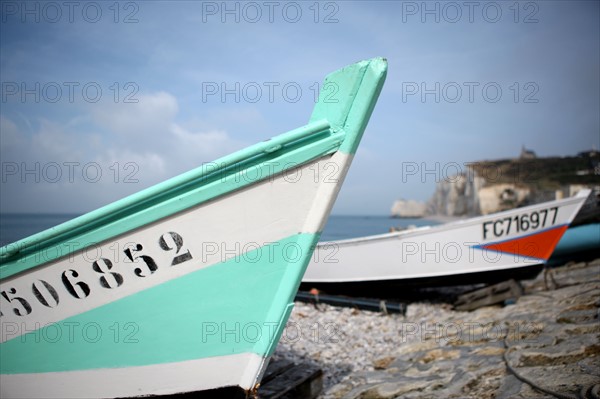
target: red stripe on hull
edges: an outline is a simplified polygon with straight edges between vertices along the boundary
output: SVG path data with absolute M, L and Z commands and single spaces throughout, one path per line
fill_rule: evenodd
M 482 245 L 483 248 L 506 253 L 541 259 L 548 260 L 560 239 L 568 227 L 567 225 L 558 227 L 523 237 L 492 244 Z

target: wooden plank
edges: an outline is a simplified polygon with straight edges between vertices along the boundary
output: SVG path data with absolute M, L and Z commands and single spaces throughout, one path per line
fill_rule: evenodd
M 322 390 L 322 371 L 318 366 L 305 364 L 297 365 L 290 361 L 284 359 L 280 359 L 269 363 L 261 382 L 258 392 L 257 399 L 314 399 Z M 162 399 L 185 399 L 189 398 L 208 399 L 247 399 L 257 397 L 251 392 L 246 392 L 238 387 L 228 387 L 213 390 L 158 396 Z
M 266 371 L 261 381 L 261 385 L 264 385 L 277 376 L 285 372 L 294 367 L 294 363 L 288 360 L 282 359 L 278 359 L 280 360 L 270 361 Z
M 318 366 L 302 364 L 303 365 L 297 365 L 276 376 L 259 388 L 258 393 L 260 399 L 312 399 L 317 397 L 322 390 L 323 385 L 322 376 L 322 371 Z
M 459 296 L 454 305 L 454 309 L 462 311 L 470 311 L 481 307 L 493 305 L 504 302 L 508 300 L 515 301 L 522 295 L 523 290 L 520 284 L 513 279 L 503 282 L 477 290 Z
M 169 395 L 162 395 L 150 396 L 154 399 L 165 399 L 248 399 L 247 393 L 242 389 L 238 387 L 228 387 L 222 388 L 194 392 L 180 393 Z

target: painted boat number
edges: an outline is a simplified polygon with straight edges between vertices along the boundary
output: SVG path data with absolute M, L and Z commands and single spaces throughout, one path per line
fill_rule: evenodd
M 552 208 L 535 211 L 514 216 L 485 222 L 483 224 L 483 240 L 487 239 L 488 235 L 493 234 L 494 237 L 500 237 L 508 235 L 514 230 L 518 233 L 545 227 L 550 226 L 555 224 L 558 211 L 558 207 L 552 207 Z
M 193 258 L 189 250 L 183 248 L 183 239 L 177 232 L 169 232 L 162 235 L 157 242 L 163 251 L 174 251 L 175 255 L 171 262 L 171 267 L 184 262 Z M 100 275 L 99 280 L 100 285 L 106 289 L 113 289 L 122 285 L 124 281 L 122 274 L 112 271 L 113 263 L 108 258 L 100 258 L 92 263 L 92 269 Z M 139 277 L 146 277 L 154 273 L 158 268 L 154 259 L 146 255 L 136 255 L 144 247 L 140 244 L 135 244 L 123 251 L 130 261 L 139 266 L 138 258 L 146 267 L 137 267 L 133 272 Z M 53 286 L 44 280 L 37 280 L 31 284 L 32 293 L 41 304 L 49 308 L 55 308 L 60 302 L 60 295 Z M 90 286 L 85 282 L 75 280 L 80 276 L 76 270 L 68 269 L 62 273 L 61 279 L 67 292 L 76 299 L 82 299 L 88 297 L 91 291 Z M 25 298 L 17 296 L 17 291 L 14 287 L 0 292 L 1 296 L 8 302 L 13 304 L 13 312 L 18 316 L 26 316 L 32 312 L 32 306 Z M 3 316 L 2 310 L 0 316 Z

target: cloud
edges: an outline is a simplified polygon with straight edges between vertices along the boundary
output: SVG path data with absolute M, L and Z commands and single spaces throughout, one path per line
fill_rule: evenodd
M 22 146 L 22 139 L 19 134 L 19 130 L 17 126 L 14 122 L 0 114 L 0 149 L 2 153 L 11 151 L 16 148 Z
M 195 133 L 187 130 L 178 124 L 173 124 L 171 127 L 171 131 L 182 152 L 191 151 L 192 154 L 197 154 L 193 157 L 199 157 L 206 158 L 212 155 L 220 154 L 225 149 L 233 146 L 233 142 L 226 132 L 218 130 L 206 132 L 199 132 Z
M 99 104 L 87 110 L 88 114 L 76 116 L 63 123 L 40 119 L 31 124 L 37 129 L 32 134 L 5 115 L 0 115 L 0 126 L 2 130 L 2 187 L 0 212 L 56 212 L 79 213 L 89 211 L 222 156 L 243 147 L 245 143 L 232 139 L 226 130 L 193 131 L 177 120 L 178 106 L 176 98 L 169 93 L 159 92 L 140 96 L 138 104 Z
M 133 94 L 129 100 L 134 102 L 107 102 L 98 107 L 90 105 L 90 112 L 95 122 L 100 126 L 106 127 L 114 134 L 128 138 L 132 137 L 134 138 L 165 133 L 164 129 L 168 128 L 178 113 L 178 103 L 174 96 L 168 93 L 162 91 L 157 93 L 142 95 L 137 95 Z

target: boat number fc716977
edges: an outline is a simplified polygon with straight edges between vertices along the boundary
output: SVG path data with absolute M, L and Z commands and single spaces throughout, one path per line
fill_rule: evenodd
M 550 226 L 555 224 L 558 211 L 558 207 L 552 207 L 552 208 L 520 214 L 513 217 L 507 217 L 495 220 L 488 221 L 483 223 L 483 239 L 486 240 L 491 235 L 498 237 L 506 236 L 514 232 L 518 233 L 530 230 L 534 230 Z

